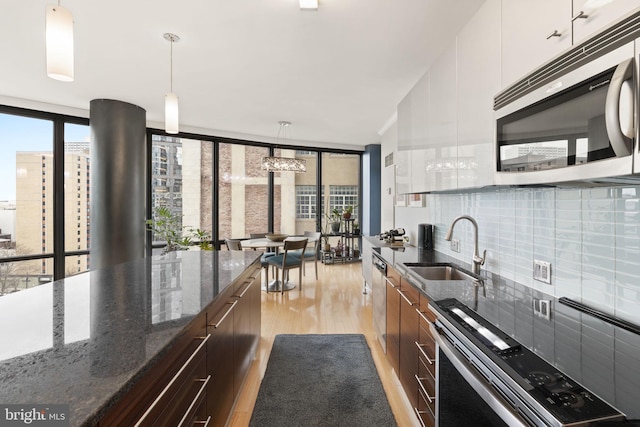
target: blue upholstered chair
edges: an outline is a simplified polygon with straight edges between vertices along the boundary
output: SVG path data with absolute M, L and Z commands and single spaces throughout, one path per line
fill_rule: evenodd
M 321 236 L 321 232 L 304 231 L 304 237 L 307 237 L 311 240 L 315 240 L 313 247 L 306 248 L 303 256 L 303 251 L 297 250 L 291 254 L 299 257 L 303 259 L 303 273 L 306 275 L 306 268 L 304 265 L 307 261 L 314 261 L 316 280 L 318 280 L 318 257 L 320 252 Z
M 277 255 L 266 258 L 266 263 L 276 268 L 276 273 L 275 280 L 279 281 L 279 270 L 282 270 L 282 274 L 281 293 L 284 293 L 284 284 L 288 277 L 288 271 L 295 268 L 299 269 L 299 285 L 301 290 L 302 280 L 302 269 L 304 252 L 309 239 L 286 240 L 284 242 L 284 251 Z M 291 251 L 301 250 L 302 257 L 292 255 Z M 267 285 L 269 282 L 269 273 L 267 268 Z

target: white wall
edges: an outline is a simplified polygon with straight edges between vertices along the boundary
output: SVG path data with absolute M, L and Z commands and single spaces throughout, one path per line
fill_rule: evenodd
M 385 157 L 394 152 L 397 148 L 397 123 L 394 122 L 382 135 L 381 144 L 381 231 L 385 231 L 394 228 L 394 212 L 395 190 L 395 165 L 385 167 Z

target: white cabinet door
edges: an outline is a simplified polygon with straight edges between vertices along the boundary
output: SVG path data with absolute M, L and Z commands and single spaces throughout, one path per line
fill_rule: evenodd
M 430 71 L 424 74 L 411 91 L 412 107 L 412 137 L 412 149 L 410 154 L 411 172 L 411 193 L 417 193 L 427 191 L 427 184 L 424 163 L 424 153 L 429 144 L 428 135 L 428 128 L 430 89 Z
M 636 0 L 616 0 L 603 6 L 590 9 L 586 7 L 588 0 L 573 0 L 573 12 L 575 17 L 582 12 L 588 17 L 575 19 L 573 23 L 573 39 L 574 43 L 578 43 L 593 35 L 628 13 L 640 7 L 640 1 Z
M 458 159 L 457 163 L 458 181 L 458 188 L 468 188 L 492 185 L 495 170 L 494 149 L 494 134 L 493 97 L 501 89 L 500 68 L 500 0 L 487 0 L 481 8 L 463 29 L 458 36 L 457 64 L 458 98 L 457 107 L 458 119 Z
M 504 0 L 502 4 L 502 87 L 508 86 L 564 50 L 571 46 L 571 0 Z
M 411 179 L 411 150 L 399 150 L 394 154 L 395 162 L 395 194 L 408 194 L 412 192 Z
M 432 65 L 429 71 L 429 85 L 428 150 L 425 154 L 426 187 L 424 191 L 436 191 L 456 189 L 457 185 L 457 135 L 456 86 L 456 45 L 455 40 Z

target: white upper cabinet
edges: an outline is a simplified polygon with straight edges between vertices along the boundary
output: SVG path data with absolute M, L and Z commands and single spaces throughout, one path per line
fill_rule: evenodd
M 603 0 L 573 0 L 573 39 L 574 43 L 578 43 L 595 34 L 628 13 L 640 7 L 640 1 L 636 0 L 614 0 L 599 7 L 598 8 L 597 3 L 603 3 Z
M 508 86 L 564 50 L 571 46 L 571 16 L 572 8 L 570 0 L 503 0 L 502 8 L 502 87 Z
M 427 147 L 428 127 L 429 73 L 427 72 L 420 79 L 398 106 L 398 148 L 399 160 L 396 173 L 396 190 L 399 194 L 423 192 L 425 183 L 424 168 L 421 162 L 416 159 L 423 155 L 425 147 Z
M 455 40 L 440 56 L 432 65 L 429 70 L 428 127 L 428 140 L 427 149 L 424 156 L 422 169 L 425 173 L 422 191 L 436 191 L 457 189 L 457 120 L 456 101 L 457 97 L 456 72 L 456 45 Z
M 458 94 L 457 111 L 457 188 L 468 188 L 492 185 L 495 167 L 494 152 L 494 132 L 493 97 L 501 88 L 500 68 L 500 0 L 487 0 L 458 36 L 457 53 L 457 90 Z

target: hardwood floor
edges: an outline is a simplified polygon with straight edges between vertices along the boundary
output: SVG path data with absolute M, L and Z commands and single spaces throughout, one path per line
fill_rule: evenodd
M 389 365 L 378 341 L 372 325 L 371 294 L 364 295 L 360 263 L 350 264 L 318 265 L 319 280 L 315 280 L 312 263 L 307 263 L 307 275 L 303 278 L 302 291 L 298 287 L 283 294 L 262 292 L 262 335 L 256 358 L 251 367 L 240 394 L 229 423 L 233 427 L 243 427 L 248 426 L 261 382 L 264 375 L 275 336 L 282 333 L 303 334 L 358 333 L 365 335 L 389 402 L 399 427 L 419 425 L 405 396 L 401 391 L 401 385 Z M 298 279 L 295 269 L 291 277 Z

